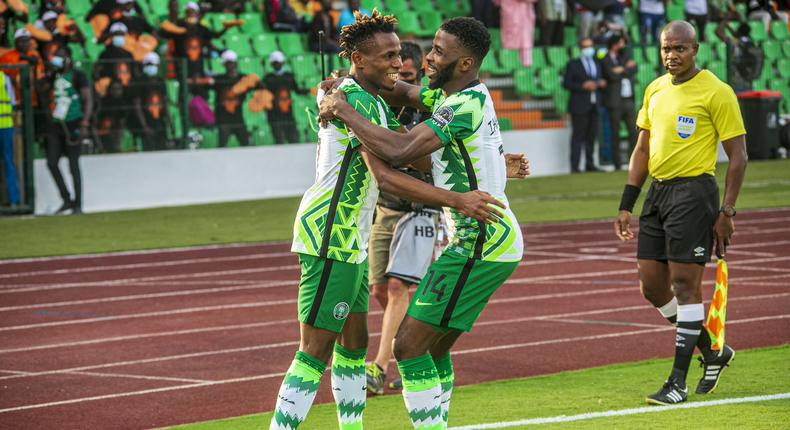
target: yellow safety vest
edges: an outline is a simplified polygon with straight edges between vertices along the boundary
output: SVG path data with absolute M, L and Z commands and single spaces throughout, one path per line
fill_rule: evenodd
M 13 127 L 13 108 L 11 104 L 10 97 L 6 89 L 6 82 L 7 76 L 0 70 L 0 129 L 11 128 Z

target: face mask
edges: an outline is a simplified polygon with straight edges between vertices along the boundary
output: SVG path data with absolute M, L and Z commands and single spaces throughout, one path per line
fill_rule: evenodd
M 581 49 L 581 54 L 582 56 L 587 58 L 591 58 L 594 56 L 595 52 L 595 48 L 593 47 L 588 47 Z
M 198 18 L 196 17 L 189 17 L 185 19 L 188 24 L 197 24 L 198 22 Z
M 123 47 L 125 44 L 125 36 L 122 35 L 112 36 L 112 44 L 116 47 Z
M 65 62 L 63 57 L 55 56 L 53 56 L 50 60 L 50 64 L 56 69 L 62 69 L 63 67 Z
M 157 75 L 158 73 L 158 66 L 156 65 L 146 65 L 143 67 L 143 71 L 146 76 L 152 77 Z
M 131 10 L 125 10 L 121 13 L 126 17 L 131 17 L 136 15 L 136 11 L 133 9 Z

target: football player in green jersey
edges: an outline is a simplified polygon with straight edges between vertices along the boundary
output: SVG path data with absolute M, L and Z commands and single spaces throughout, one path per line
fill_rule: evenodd
M 341 429 L 361 429 L 366 395 L 364 362 L 367 346 L 367 247 L 373 212 L 379 189 L 397 194 L 404 198 L 433 205 L 453 207 L 457 213 L 485 224 L 499 221 L 496 208 L 506 205 L 482 190 L 465 189 L 461 192 L 444 188 L 436 188 L 392 168 L 360 145 L 359 141 L 343 122 L 335 120 L 320 130 L 316 180 L 303 197 L 294 225 L 293 251 L 298 254 L 301 270 L 298 304 L 301 338 L 300 346 L 281 386 L 270 429 L 285 430 L 297 428 L 307 415 L 330 357 L 332 361 L 331 379 Z M 383 16 L 376 11 L 371 16 L 357 15 L 355 24 L 343 27 L 340 40 L 343 56 L 350 59 L 355 69 L 339 86 L 350 105 L 375 127 L 395 130 L 401 127 L 378 93 L 383 89 L 393 89 L 401 66 L 399 39 L 394 32 L 396 21 L 393 16 Z
M 364 147 L 384 160 L 399 166 L 431 153 L 435 184 L 444 189 L 456 191 L 484 190 L 505 204 L 506 163 L 493 102 L 487 88 L 478 79 L 479 68 L 490 46 L 490 34 L 481 23 L 471 18 L 455 18 L 445 22 L 436 33 L 431 51 L 427 57 L 429 89 L 398 82 L 394 89 L 383 95 L 389 104 L 411 106 L 432 112 L 432 117 L 403 135 L 371 125 L 348 104 L 344 95 L 337 91 L 323 99 L 321 117 L 326 120 L 340 119 L 351 128 Z M 432 264 L 417 290 L 395 340 L 394 352 L 403 381 L 403 395 L 413 426 L 420 429 L 445 429 L 447 425 L 454 375 L 449 353 L 451 347 L 462 333 L 470 330 L 493 293 L 514 271 L 523 255 L 523 241 L 519 225 L 511 211 L 506 208 L 495 223 L 482 223 L 452 209 L 446 210 L 451 232 L 450 243 L 436 262 Z

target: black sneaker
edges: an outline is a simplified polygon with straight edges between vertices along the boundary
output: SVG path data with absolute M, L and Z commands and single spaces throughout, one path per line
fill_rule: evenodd
M 402 390 L 403 388 L 402 380 L 401 378 L 397 378 L 395 379 L 389 383 L 388 387 L 391 389 L 396 390 Z
M 367 387 L 368 391 L 372 394 L 377 395 L 381 395 L 384 393 L 384 389 L 386 378 L 385 374 L 379 365 L 374 362 L 369 363 L 365 368 Z
M 687 400 L 688 392 L 688 388 L 683 384 L 679 383 L 671 378 L 666 381 L 661 389 L 657 392 L 647 397 L 646 402 L 653 405 L 671 405 L 680 403 Z
M 696 394 L 707 394 L 713 392 L 717 386 L 721 375 L 725 369 L 734 360 L 735 352 L 732 348 L 725 344 L 723 348 L 718 355 L 704 359 L 703 356 L 697 357 L 700 362 L 700 367 L 704 367 L 704 373 L 695 390 Z
M 73 203 L 70 201 L 64 201 L 64 202 L 60 208 L 54 213 L 57 214 L 61 214 L 65 213 L 65 212 L 73 209 Z

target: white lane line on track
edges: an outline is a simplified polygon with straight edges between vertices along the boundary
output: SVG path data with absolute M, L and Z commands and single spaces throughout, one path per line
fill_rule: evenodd
M 200 357 L 262 350 L 300 345 L 298 339 L 270 344 L 265 344 L 234 348 L 173 355 L 85 366 L 36 372 L 29 372 L 25 374 L 4 376 L 0 377 L 0 380 L 15 379 L 26 377 L 67 373 L 71 372 L 160 362 L 165 361 L 189 359 Z M 532 321 L 549 321 L 571 317 L 586 316 L 653 308 L 648 305 L 639 305 L 618 308 L 614 308 L 558 314 L 486 321 L 477 323 L 475 327 L 494 326 Z M 567 342 L 580 339 L 592 340 L 617 336 L 617 333 L 602 335 L 595 335 L 578 338 L 558 339 L 520 344 L 513 344 L 458 351 L 467 351 L 478 352 L 501 349 L 511 349 L 515 347 Z M 790 314 L 784 315 L 727 321 L 728 324 L 734 324 L 766 320 L 772 318 L 789 318 Z M 640 330 L 633 332 L 624 332 L 628 334 L 635 334 L 666 330 L 674 330 L 673 326 L 667 325 L 646 330 Z M 766 298 L 772 298 L 778 295 L 769 295 L 772 297 L 757 296 L 746 298 L 740 300 L 754 300 Z M 380 332 L 369 333 L 371 339 L 380 336 Z M 789 292 L 781 296 L 790 296 Z
M 575 415 L 565 415 L 526 419 L 514 421 L 485 423 L 454 427 L 448 428 L 452 430 L 482 430 L 507 428 L 521 426 L 573 422 L 601 418 L 626 416 L 630 415 L 665 412 L 681 409 L 705 408 L 723 405 L 751 403 L 790 399 L 790 393 L 780 393 L 776 394 L 752 396 L 703 401 L 698 401 L 660 407 L 652 406 L 645 407 L 584 413 Z
M 569 319 L 555 318 L 547 318 L 543 320 L 549 321 L 576 324 L 599 325 L 606 325 L 625 326 L 632 327 L 655 328 L 663 327 L 664 329 L 665 325 L 654 324 L 638 323 L 618 321 L 592 320 Z
M 170 391 L 198 388 L 216 385 L 245 382 L 282 377 L 284 372 L 270 374 L 191 384 L 112 394 L 36 404 L 0 409 L 0 413 L 6 413 L 34 409 L 93 401 L 151 394 Z M 609 335 L 600 335 L 570 338 L 563 338 L 546 341 L 509 345 L 509 349 L 534 346 L 541 346 L 552 343 L 562 343 L 595 340 L 607 337 L 637 335 L 663 330 L 667 331 L 675 329 L 671 325 L 661 329 L 639 330 Z M 759 318 L 729 321 L 728 324 L 738 324 L 762 321 L 771 319 L 790 318 L 790 314 L 776 315 Z M 454 351 L 453 354 L 467 354 L 492 351 L 503 349 L 499 347 L 488 347 Z M 290 342 L 295 345 L 299 342 Z
M 108 373 L 76 371 L 72 372 L 64 372 L 64 374 L 73 375 L 81 375 L 98 377 L 109 378 L 117 378 L 138 379 L 156 381 L 183 382 L 192 383 L 204 383 L 210 381 L 204 380 L 182 378 L 178 378 L 162 376 L 135 375 L 133 374 Z
M 143 318 L 155 316 L 165 316 L 171 314 L 184 314 L 189 313 L 242 308 L 263 307 L 284 304 L 289 304 L 296 303 L 296 299 L 285 299 L 282 300 L 232 304 L 186 308 L 162 311 L 87 318 L 12 326 L 0 327 L 0 332 L 38 328 L 111 321 L 126 319 Z M 582 274 L 549 275 L 540 277 L 508 279 L 505 284 L 513 284 L 528 283 L 532 281 L 559 280 L 571 278 L 584 278 L 623 274 L 636 273 L 635 269 L 627 270 L 591 272 Z
M 183 265 L 206 263 L 214 264 L 220 262 L 242 261 L 249 260 L 264 260 L 268 258 L 285 257 L 289 256 L 294 257 L 293 252 L 278 252 L 276 253 L 259 253 L 236 256 L 214 257 L 206 257 L 178 260 L 162 261 L 96 266 L 90 266 L 74 268 L 42 270 L 10 273 L 0 273 L 0 279 L 46 275 L 59 275 L 103 271 L 136 269 L 143 268 L 150 268 L 169 267 Z

